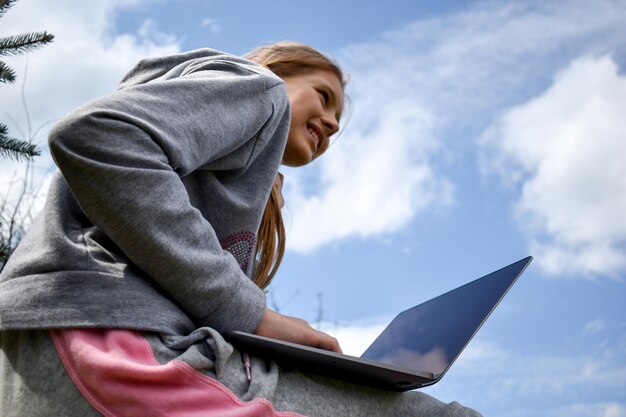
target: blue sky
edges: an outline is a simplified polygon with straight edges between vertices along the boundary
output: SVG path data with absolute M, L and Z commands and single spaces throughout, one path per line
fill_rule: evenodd
M 26 81 L 24 92 L 36 141 L 45 142 L 46 128 L 74 106 L 113 89 L 124 74 L 139 58 L 207 46 L 238 54 L 268 42 L 289 39 L 310 43 L 335 57 L 350 74 L 351 118 L 326 156 L 305 169 L 284 169 L 288 250 L 282 269 L 271 288 L 269 302 L 283 313 L 300 316 L 339 336 L 345 350 L 358 354 L 393 314 L 530 254 L 536 259 L 444 379 L 426 391 L 447 401 L 458 400 L 488 415 L 511 416 L 626 417 L 626 280 L 626 121 L 626 1 L 462 1 L 432 2 L 280 1 L 266 2 L 213 0 L 56 1 L 22 0 L 1 19 L 0 36 L 45 28 L 56 35 L 55 43 L 28 56 L 27 78 L 25 58 L 6 59 Z M 3 117 L 16 137 L 28 130 L 18 85 L 3 86 L 0 101 Z M 38 180 L 44 188 L 51 161 L 45 154 L 37 163 Z M 10 178 L 18 167 L 2 160 L 1 178 Z

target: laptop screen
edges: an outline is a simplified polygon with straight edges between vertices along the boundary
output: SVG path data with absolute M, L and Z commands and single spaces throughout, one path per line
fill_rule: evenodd
M 528 257 L 501 269 L 399 314 L 364 353 L 361 358 L 379 361 L 421 371 L 432 372 L 436 377 L 443 374 L 460 353 L 479 328 L 526 267 L 532 258 Z

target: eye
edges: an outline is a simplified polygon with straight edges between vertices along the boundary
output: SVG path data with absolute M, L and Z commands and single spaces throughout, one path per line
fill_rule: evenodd
M 326 105 L 328 102 L 330 98 L 330 96 L 328 92 L 324 90 L 320 90 L 318 91 L 323 100 L 323 104 Z

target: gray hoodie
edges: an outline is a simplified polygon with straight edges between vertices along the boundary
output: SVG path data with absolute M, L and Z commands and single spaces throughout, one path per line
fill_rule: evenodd
M 170 333 L 188 332 L 199 326 L 209 326 L 219 331 L 234 329 L 253 331 L 261 319 L 265 305 L 264 293 L 251 281 L 256 231 L 285 147 L 289 126 L 289 104 L 283 82 L 269 71 L 242 58 L 207 49 L 141 61 L 123 80 L 118 90 L 76 109 L 55 126 L 49 136 L 50 150 L 60 170 L 53 178 L 45 206 L 0 275 L 0 330 L 38 328 L 97 327 L 142 329 Z

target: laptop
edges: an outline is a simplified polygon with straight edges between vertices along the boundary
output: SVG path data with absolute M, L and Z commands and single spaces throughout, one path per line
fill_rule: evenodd
M 477 332 L 481 326 L 532 260 L 530 256 L 398 314 L 361 356 L 356 357 L 237 331 L 227 333 L 226 338 L 241 351 L 274 360 L 282 367 L 344 380 L 364 385 L 395 391 L 407 391 L 431 385 L 440 380 Z

